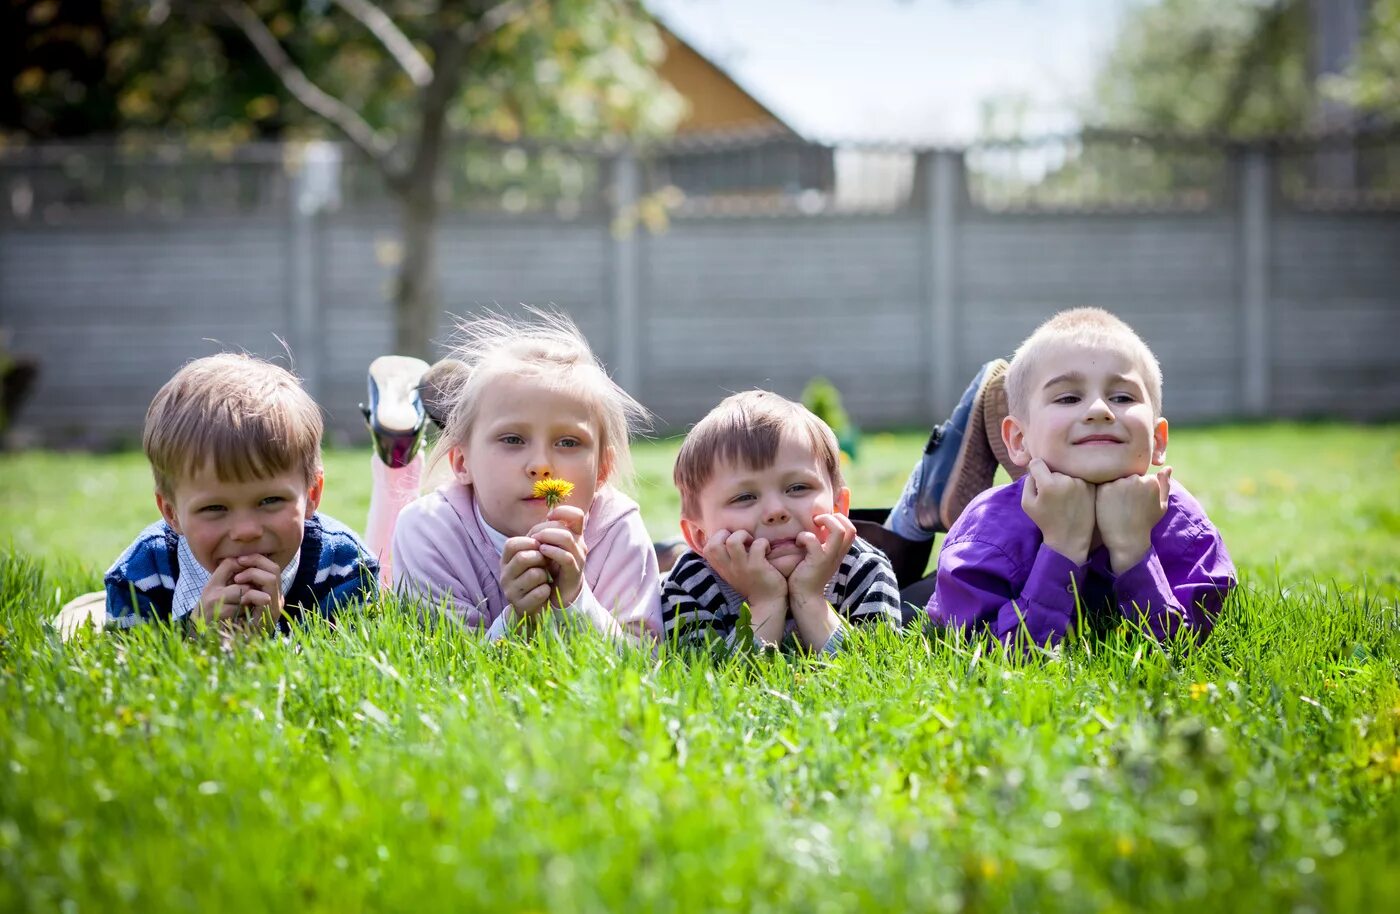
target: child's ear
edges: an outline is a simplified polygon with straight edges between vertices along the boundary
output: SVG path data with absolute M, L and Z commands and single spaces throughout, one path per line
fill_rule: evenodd
M 832 513 L 844 516 L 849 516 L 850 500 L 850 491 L 849 487 L 843 486 L 836 491 Z
M 323 495 L 324 487 L 324 469 L 318 468 L 307 495 L 307 515 L 313 514 L 318 510 Z
M 183 535 L 173 498 L 164 495 L 157 488 L 154 493 L 156 503 L 163 519 L 179 535 Z
M 466 448 L 459 446 L 454 446 L 449 451 L 449 461 L 454 478 L 460 485 L 472 485 L 472 479 L 467 460 Z
M 1025 430 L 1020 421 L 1015 416 L 1009 415 L 1002 422 L 1001 432 L 1004 444 L 1012 461 L 1019 467 L 1027 467 L 1033 458 L 1026 446 Z
M 701 528 L 686 518 L 682 517 L 680 522 L 683 536 L 689 548 L 698 554 L 702 554 L 706 540 L 706 534 Z
M 1164 464 L 1167 450 L 1168 438 L 1168 423 L 1166 419 L 1159 417 L 1154 427 L 1153 442 L 1152 463 L 1159 466 Z

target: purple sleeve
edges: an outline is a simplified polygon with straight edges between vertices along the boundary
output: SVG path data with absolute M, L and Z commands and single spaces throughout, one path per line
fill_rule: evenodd
M 1027 575 L 1019 572 L 1016 562 L 995 544 L 973 540 L 962 540 L 945 546 L 940 553 L 935 591 L 929 602 L 928 611 L 934 621 L 975 631 L 985 628 L 1004 641 L 1014 641 L 1023 623 L 1030 640 L 1037 644 L 1058 641 L 1066 634 L 1075 617 L 1076 595 L 1084 581 L 1084 568 L 1041 543 Z
M 1187 627 L 1199 643 L 1209 635 L 1226 596 L 1237 585 L 1234 567 L 1218 531 L 1207 523 L 1174 537 L 1169 550 L 1160 549 L 1155 537 L 1153 546 L 1138 563 L 1115 578 L 1115 595 L 1121 612 L 1128 619 L 1141 619 L 1159 640 L 1169 640 L 1181 626 Z

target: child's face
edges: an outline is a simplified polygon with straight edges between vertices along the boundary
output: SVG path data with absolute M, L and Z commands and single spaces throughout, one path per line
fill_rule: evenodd
M 452 449 L 450 457 L 455 478 L 462 484 L 472 485 L 483 518 L 492 528 L 508 536 L 524 535 L 547 516 L 545 500 L 533 497 L 533 485 L 537 480 L 555 478 L 571 482 L 575 489 L 564 502 L 588 511 L 598 488 L 606 481 L 609 462 L 602 449 L 599 424 L 585 402 L 571 393 L 546 387 L 533 379 L 503 375 L 486 384 L 480 394 L 479 410 L 467 441 Z
M 787 437 L 781 442 L 772 465 L 759 469 L 722 462 L 696 497 L 696 516 L 682 519 L 682 529 L 690 548 L 701 553 L 708 538 L 717 530 L 742 531 L 769 541 L 767 556 L 771 564 L 786 578 L 805 556 L 795 539 L 802 531 L 817 531 L 816 516 L 831 513 L 847 514 L 849 507 L 849 488 L 834 489 L 825 467 L 809 446 Z
M 1044 460 L 1051 470 L 1097 484 L 1146 473 L 1151 465 L 1164 462 L 1168 437 L 1166 420 L 1154 415 L 1142 370 L 1133 358 L 1112 349 L 1057 342 L 1048 346 L 1031 381 L 1029 401 L 1024 419 L 1009 415 L 1003 422 L 1003 437 L 1013 460 L 1023 468 L 1036 458 Z
M 318 509 L 323 487 L 323 475 L 319 472 L 310 487 L 300 471 L 293 470 L 249 482 L 230 482 L 219 479 L 208 464 L 199 473 L 176 480 L 170 498 L 156 492 L 156 501 L 166 522 L 187 540 L 197 561 L 211 574 L 224 559 L 253 554 L 268 556 L 281 570 L 288 566 L 301 546 L 306 518 Z

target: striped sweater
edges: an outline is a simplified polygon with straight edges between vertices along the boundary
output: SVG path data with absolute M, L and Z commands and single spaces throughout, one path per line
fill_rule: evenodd
M 351 530 L 331 517 L 317 513 L 305 521 L 297 571 L 285 595 L 288 618 L 296 619 L 307 610 L 327 619 L 333 619 L 336 609 L 358 599 L 373 597 L 377 592 L 378 563 Z M 107 626 L 126 628 L 152 620 L 169 621 L 180 575 L 179 536 L 165 521 L 158 521 L 145 528 L 105 574 Z
M 721 640 L 732 649 L 747 634 L 737 629 L 745 599 L 711 568 L 704 558 L 693 551 L 688 551 L 679 558 L 662 585 L 662 616 L 667 642 L 684 646 Z M 843 621 L 855 624 L 888 623 L 898 628 L 901 624 L 900 590 L 886 554 L 858 537 L 842 560 L 840 567 L 826 588 L 826 597 Z M 839 629 L 824 649 L 831 652 L 839 647 L 843 633 Z M 785 641 L 794 633 L 795 622 L 789 617 L 785 632 Z

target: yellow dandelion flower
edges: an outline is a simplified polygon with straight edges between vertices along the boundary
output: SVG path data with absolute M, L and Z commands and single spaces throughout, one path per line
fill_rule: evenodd
M 533 488 L 533 497 L 545 499 L 547 506 L 551 510 L 561 502 L 568 498 L 574 488 L 574 484 L 565 480 L 557 478 L 549 478 L 535 481 Z
M 1210 689 L 1210 685 L 1206 683 L 1192 683 L 1189 687 L 1190 697 L 1194 700 L 1198 700 L 1207 695 Z

